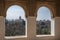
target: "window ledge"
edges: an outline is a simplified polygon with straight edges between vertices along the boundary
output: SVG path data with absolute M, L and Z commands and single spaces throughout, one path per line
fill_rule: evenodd
M 5 39 L 10 39 L 21 38 L 27 38 L 27 36 L 5 36 Z
M 43 37 L 52 36 L 56 36 L 54 35 L 36 35 L 36 37 Z

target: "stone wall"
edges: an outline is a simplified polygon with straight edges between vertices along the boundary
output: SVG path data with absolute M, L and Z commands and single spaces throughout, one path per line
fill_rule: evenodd
M 27 20 L 27 37 L 22 38 L 18 38 L 6 39 L 4 35 L 5 35 L 5 24 L 4 17 L 2 16 L 0 16 L 0 40 L 59 40 L 60 38 L 60 17 L 56 17 L 54 18 L 55 22 L 55 36 L 46 36 L 36 37 L 36 19 L 35 21 L 36 17 L 28 17 Z

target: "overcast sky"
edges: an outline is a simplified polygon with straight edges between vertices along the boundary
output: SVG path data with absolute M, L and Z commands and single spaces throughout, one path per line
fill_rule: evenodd
M 23 17 L 21 18 L 25 20 L 25 12 L 23 8 L 19 6 L 15 5 L 10 7 L 9 7 L 6 13 L 6 19 L 10 19 L 8 20 L 15 19 L 19 19 L 19 16 Z M 50 21 L 51 17 L 51 14 L 49 9 L 45 7 L 40 7 L 42 8 L 39 8 L 37 12 L 37 16 L 36 20 L 44 20 L 44 19 L 48 20 L 49 19 Z

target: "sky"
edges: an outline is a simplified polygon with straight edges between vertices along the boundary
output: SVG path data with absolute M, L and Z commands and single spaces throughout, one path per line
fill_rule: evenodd
M 20 6 L 14 5 L 10 7 L 9 7 L 6 13 L 6 19 L 10 20 L 15 19 L 19 19 L 20 15 L 21 17 L 21 18 L 25 20 L 26 19 L 25 16 L 25 12 L 23 8 Z M 45 20 L 43 19 L 47 20 L 51 20 L 51 14 L 50 10 L 46 7 L 40 7 L 37 12 L 37 16 L 36 20 L 38 21 L 41 20 Z
M 50 10 L 46 7 L 40 7 L 37 12 L 37 16 L 36 20 L 51 20 L 51 14 Z
M 14 5 L 10 7 L 9 7 L 6 13 L 6 19 L 10 20 L 14 19 L 12 20 L 19 19 L 20 15 L 21 17 L 21 18 L 25 20 L 26 19 L 25 16 L 25 12 L 23 8 L 19 6 L 15 5 Z

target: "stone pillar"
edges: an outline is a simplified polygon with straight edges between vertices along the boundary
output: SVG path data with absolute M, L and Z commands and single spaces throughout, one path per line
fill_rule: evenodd
M 55 37 L 58 39 L 60 39 L 60 17 L 56 17 L 55 20 Z
M 27 32 L 28 40 L 35 40 L 36 36 L 36 18 L 34 17 L 28 17 L 27 20 Z
M 2 16 L 0 16 L 0 40 L 4 40 L 5 30 L 5 24 L 4 17 Z

